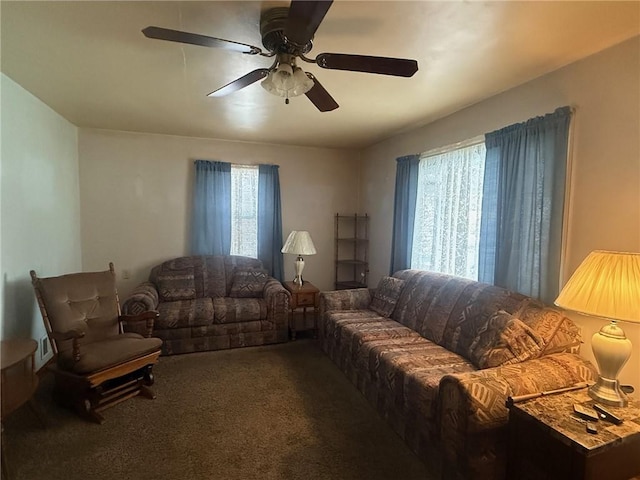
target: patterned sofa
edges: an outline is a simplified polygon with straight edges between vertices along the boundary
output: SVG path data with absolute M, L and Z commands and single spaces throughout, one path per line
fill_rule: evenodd
M 288 338 L 288 318 L 290 294 L 279 281 L 267 275 L 259 260 L 240 256 L 188 256 L 170 260 L 152 268 L 148 281 L 139 285 L 123 303 L 122 309 L 125 314 L 134 314 L 149 310 L 159 310 L 159 317 L 155 323 L 153 335 L 163 340 L 163 355 L 174 354 L 285 342 Z
M 416 454 L 422 458 L 435 478 L 452 479 L 504 479 L 506 464 L 506 428 L 508 413 L 505 404 L 507 397 L 560 388 L 595 379 L 596 373 L 591 364 L 577 355 L 581 334 L 574 323 L 560 312 L 540 304 L 527 297 L 498 287 L 451 276 L 416 270 L 404 270 L 382 279 L 376 290 L 360 289 L 323 292 L 320 296 L 319 336 L 322 348 Z

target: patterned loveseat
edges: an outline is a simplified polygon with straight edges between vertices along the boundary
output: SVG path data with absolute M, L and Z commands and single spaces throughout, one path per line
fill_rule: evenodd
M 382 279 L 376 290 L 362 289 L 321 292 L 319 332 L 322 348 L 405 441 L 425 462 L 436 479 L 504 479 L 506 463 L 506 428 L 508 413 L 505 405 L 506 397 L 556 389 L 594 380 L 596 373 L 592 365 L 577 355 L 581 334 L 574 323 L 560 312 L 540 304 L 527 297 L 501 288 L 456 277 L 416 270 L 404 270 Z
M 122 309 L 127 315 L 149 310 L 159 310 L 159 317 L 155 322 L 153 335 L 163 340 L 163 354 L 173 354 L 269 344 L 288 341 L 288 317 L 290 294 L 277 280 L 267 275 L 260 261 L 251 257 L 231 256 L 191 256 L 172 259 L 152 268 L 148 281 L 139 285 L 123 303 Z

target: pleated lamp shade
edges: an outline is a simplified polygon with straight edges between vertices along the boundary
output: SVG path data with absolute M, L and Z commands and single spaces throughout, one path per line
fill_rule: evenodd
M 640 254 L 602 251 L 592 251 L 578 268 L 564 287 L 555 302 L 558 306 L 585 314 L 630 322 L 640 322 Z
M 609 405 L 622 406 L 627 405 L 627 398 L 620 388 L 618 374 L 630 357 L 632 349 L 631 341 L 627 338 L 622 328 L 617 324 L 617 320 L 640 323 L 640 254 L 602 251 L 592 251 L 581 264 L 564 287 L 555 302 L 557 306 L 584 314 L 607 318 L 612 321 L 592 336 L 592 349 L 599 368 L 599 377 L 597 382 L 589 388 L 589 395 L 596 400 Z

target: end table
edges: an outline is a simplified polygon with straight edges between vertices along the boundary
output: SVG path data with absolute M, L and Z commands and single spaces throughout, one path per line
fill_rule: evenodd
M 597 433 L 587 433 L 585 422 L 576 420 L 572 405 L 581 404 L 596 413 L 592 406 L 596 402 L 589 397 L 586 388 L 569 392 L 549 395 L 514 404 L 509 407 L 509 452 L 507 468 L 507 479 L 532 479 L 537 478 L 565 480 L 573 479 L 588 480 L 626 480 L 640 474 L 640 401 L 630 399 L 628 407 L 604 407 L 610 412 L 624 420 L 619 426 L 601 419 L 595 423 Z
M 37 342 L 32 339 L 13 339 L 0 341 L 1 391 L 1 400 L 0 421 L 4 420 L 8 415 L 27 402 L 42 424 L 45 425 L 44 420 L 33 402 L 32 397 L 38 387 L 38 377 L 35 371 L 35 353 L 37 349 Z M 4 448 L 4 441 L 2 440 L 1 462 L 2 466 L 2 477 L 8 479 L 9 475 Z
M 287 281 L 283 285 L 291 294 L 290 317 L 289 323 L 292 341 L 296 339 L 296 332 L 303 330 L 313 330 L 313 335 L 315 339 L 317 335 L 317 317 L 319 289 L 311 283 L 306 281 L 301 286 L 291 281 Z M 296 309 L 302 309 L 302 328 L 296 328 Z M 313 307 L 313 323 L 311 326 L 307 321 L 307 307 Z

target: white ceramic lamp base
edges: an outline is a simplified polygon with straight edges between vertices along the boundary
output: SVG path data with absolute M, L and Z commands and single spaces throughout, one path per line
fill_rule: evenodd
M 299 255 L 296 260 L 295 265 L 295 277 L 293 281 L 295 284 L 299 285 L 303 285 L 302 272 L 304 268 L 304 262 L 303 257 Z
M 627 406 L 627 397 L 620 389 L 618 374 L 630 357 L 632 348 L 631 342 L 626 336 L 623 330 L 613 321 L 592 336 L 592 348 L 599 370 L 599 377 L 597 381 L 589 390 L 589 395 L 594 399 L 605 404 L 613 406 Z

